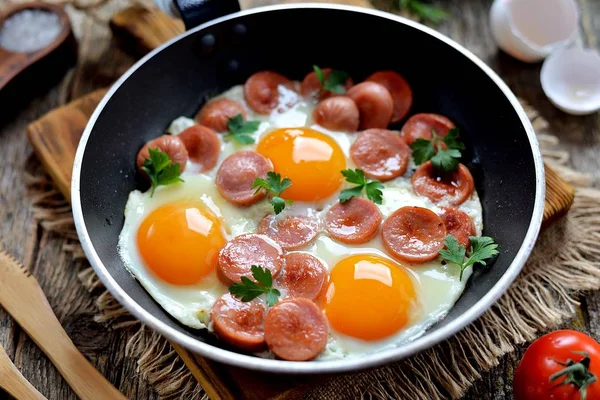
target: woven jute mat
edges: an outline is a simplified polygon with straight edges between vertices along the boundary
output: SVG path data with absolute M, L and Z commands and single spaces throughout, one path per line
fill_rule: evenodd
M 335 377 L 316 387 L 305 396 L 312 399 L 341 399 L 361 397 L 412 399 L 460 398 L 484 371 L 498 364 L 499 358 L 514 349 L 515 345 L 534 340 L 539 333 L 556 327 L 573 316 L 576 310 L 578 292 L 600 289 L 600 249 L 597 244 L 600 239 L 600 190 L 591 188 L 588 178 L 568 167 L 568 153 L 562 150 L 557 137 L 547 134 L 547 124 L 536 111 L 524 105 L 537 133 L 545 162 L 576 189 L 576 196 L 570 212 L 542 232 L 531 256 L 520 275 L 502 298 L 477 321 L 449 340 L 414 357 L 376 369 Z M 166 339 L 138 322 L 105 290 L 92 269 L 88 266 L 79 273 L 80 282 L 93 294 L 97 294 L 96 303 L 98 311 L 95 319 L 115 331 L 128 329 L 136 331 L 126 346 L 126 355 L 137 358 L 140 371 L 155 388 L 161 398 L 200 398 L 207 397 L 198 383 Z M 26 176 L 26 181 L 36 204 L 34 214 L 43 228 L 65 237 L 64 251 L 68 252 L 76 259 L 84 259 L 85 255 L 78 243 L 68 202 L 53 187 L 47 176 Z

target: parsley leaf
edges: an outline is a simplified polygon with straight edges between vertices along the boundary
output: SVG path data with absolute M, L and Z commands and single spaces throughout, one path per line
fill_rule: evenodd
M 313 69 L 318 78 L 321 83 L 321 91 L 327 91 L 332 92 L 338 94 L 345 94 L 346 90 L 345 91 L 344 85 L 349 76 L 347 73 L 343 71 L 331 70 L 326 80 L 325 75 L 322 69 L 315 65 L 313 65 Z
M 436 155 L 430 159 L 434 167 L 438 170 L 446 171 L 448 172 L 455 171 L 458 167 L 459 162 L 461 155 L 460 151 L 453 149 L 443 150 L 445 149 L 439 149 Z
M 340 171 L 345 178 L 347 182 L 352 183 L 359 185 L 366 185 L 367 182 L 364 173 L 361 169 L 354 169 L 356 170 L 349 169 L 348 169 Z
M 347 169 L 341 171 L 347 182 L 356 184 L 357 186 L 343 190 L 340 194 L 339 201 L 343 203 L 349 200 L 353 197 L 360 197 L 364 187 L 367 198 L 377 204 L 382 204 L 383 192 L 382 194 L 383 185 L 378 181 L 367 181 L 363 171 L 359 169 L 351 170 L 353 169 Z
M 365 185 L 365 189 L 367 197 L 377 204 L 382 204 L 382 200 L 383 196 L 382 190 L 384 187 L 382 183 L 378 181 L 371 181 Z
M 274 196 L 271 200 L 270 202 L 273 207 L 274 211 L 276 215 L 283 211 L 283 208 L 284 210 L 286 204 L 290 204 L 290 205 L 294 202 L 291 200 L 285 200 L 278 196 Z
M 477 237 L 471 236 L 470 240 L 472 248 L 470 257 L 467 261 L 469 266 L 473 264 L 478 263 L 485 266 L 486 264 L 485 260 L 489 258 L 493 257 L 500 253 L 497 251 L 498 246 L 491 237 Z
M 412 154 L 414 161 L 416 165 L 420 165 L 431 159 L 435 155 L 436 151 L 432 141 L 421 138 L 417 138 L 410 146 L 413 151 Z
M 353 197 L 360 197 L 364 186 L 360 185 L 362 186 L 358 186 L 341 191 L 339 198 L 340 203 L 344 203 L 349 200 Z
M 399 0 L 399 7 L 407 9 L 411 12 L 417 15 L 421 20 L 437 24 L 444 20 L 450 15 L 445 11 L 437 7 L 431 5 L 425 4 L 419 0 Z
M 323 72 L 321 68 L 316 65 L 313 65 L 313 69 L 317 77 L 321 83 L 323 85 L 325 81 L 325 77 Z
M 478 263 L 484 266 L 488 264 L 484 261 L 499 254 L 497 250 L 498 246 L 491 237 L 480 237 L 470 236 L 471 249 L 467 252 L 464 245 L 459 245 L 457 239 L 451 235 L 447 235 L 444 244 L 446 248 L 439 251 L 441 257 L 447 262 L 456 265 L 460 268 L 460 280 L 462 280 L 463 274 L 465 269 L 470 266 Z
M 283 191 L 289 188 L 292 184 L 291 180 L 288 178 L 281 179 L 281 175 L 272 171 L 267 173 L 267 179 L 260 178 L 256 178 L 251 188 L 256 188 L 255 194 L 259 194 L 260 190 L 265 190 L 273 194 L 273 197 L 270 202 L 273 207 L 275 214 L 279 214 L 284 209 L 286 204 L 292 204 L 293 200 L 285 200 L 280 197 Z
M 158 148 L 149 148 L 149 158 L 145 158 L 142 170 L 147 174 L 151 181 L 151 198 L 159 185 L 168 185 L 183 181 L 180 177 L 180 167 L 179 163 L 173 163 L 167 153 L 163 152 Z
M 244 121 L 242 114 L 238 114 L 228 120 L 228 125 L 229 133 L 224 136 L 225 138 L 234 140 L 243 145 L 255 143 L 254 137 L 250 135 L 258 129 L 260 125 L 260 121 Z
M 266 298 L 267 304 L 271 307 L 277 302 L 281 293 L 275 288 L 273 288 L 273 282 L 272 275 L 270 270 L 257 265 L 252 265 L 251 268 L 252 275 L 256 281 L 256 283 L 245 276 L 241 277 L 241 282 L 238 282 L 229 287 L 229 291 L 233 296 L 238 298 L 243 302 L 249 302 L 263 294 L 266 294 Z
M 436 170 L 444 172 L 450 172 L 455 171 L 458 167 L 459 161 L 462 155 L 460 151 L 465 149 L 464 144 L 458 140 L 459 133 L 457 128 L 452 128 L 445 137 L 439 137 L 434 129 L 432 129 L 432 139 L 430 140 L 419 138 L 414 141 L 410 146 L 413 151 L 412 154 L 415 164 L 420 165 L 430 160 Z
M 464 150 L 465 150 L 465 147 L 463 143 L 458 140 L 459 136 L 459 132 L 458 128 L 453 128 L 448 131 L 447 135 L 442 138 L 442 141 L 446 144 L 449 149 Z
M 465 246 L 461 245 L 459 246 L 458 242 L 455 236 L 449 234 L 446 236 L 444 244 L 446 249 L 440 249 L 440 254 L 445 261 L 461 266 L 464 260 L 466 252 Z

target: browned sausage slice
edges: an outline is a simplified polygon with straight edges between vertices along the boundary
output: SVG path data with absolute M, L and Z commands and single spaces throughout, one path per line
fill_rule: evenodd
M 441 137 L 446 136 L 450 129 L 455 127 L 454 123 L 442 115 L 422 113 L 421 114 L 417 114 L 409 118 L 402 128 L 400 133 L 404 140 L 409 145 L 417 139 L 420 138 L 428 140 L 432 140 L 432 130 L 435 130 L 436 134 Z
M 193 163 L 199 164 L 201 168 L 201 172 L 205 172 L 213 168 L 216 164 L 218 160 L 220 152 L 220 142 L 215 132 L 210 128 L 200 125 L 196 125 L 183 130 L 178 136 L 183 142 L 188 152 L 190 158 Z
M 462 164 L 459 164 L 458 169 L 447 176 L 441 177 L 437 174 L 431 162 L 431 160 L 418 167 L 411 179 L 413 190 L 418 194 L 426 197 L 435 202 L 445 201 L 450 205 L 457 206 L 466 201 L 471 195 L 474 189 L 474 180 L 468 168 Z
M 195 118 L 196 122 L 201 125 L 208 127 L 219 133 L 226 132 L 228 131 L 228 120 L 240 114 L 241 114 L 244 120 L 246 120 L 247 113 L 242 104 L 234 100 L 226 98 L 220 98 L 211 101 L 204 105 Z
M 262 71 L 254 74 L 247 80 L 244 86 L 244 93 L 246 101 L 251 108 L 257 113 L 267 115 L 279 105 L 279 93 L 278 88 L 280 84 L 293 90 L 294 83 L 282 75 L 271 71 Z
M 146 177 L 146 173 L 141 168 L 144 166 L 144 161 L 150 157 L 149 153 L 149 149 L 158 149 L 169 156 L 173 163 L 178 163 L 180 166 L 180 172 L 184 172 L 188 158 L 188 152 L 183 142 L 179 137 L 170 135 L 164 135 L 147 142 L 140 150 L 137 156 L 136 163 L 139 171 Z
M 442 211 L 440 215 L 446 227 L 447 233 L 454 236 L 460 245 L 464 245 L 467 250 L 470 246 L 470 236 L 476 236 L 476 231 L 475 226 L 471 218 L 467 214 L 460 210 L 452 207 L 441 207 Z
M 350 98 L 345 96 L 337 96 L 327 98 L 319 103 L 313 112 L 313 118 L 317 124 L 325 128 L 333 131 L 356 132 L 359 126 L 360 116 L 358 108 L 354 101 Z
M 273 169 L 272 163 L 266 158 L 257 152 L 249 151 L 243 151 L 234 153 L 228 157 L 222 162 L 216 175 L 215 182 L 220 193 L 224 198 L 233 203 L 242 206 L 248 206 L 260 200 L 265 197 L 264 191 L 259 191 L 256 195 L 252 185 L 257 177 L 266 178 L 266 174 Z
M 344 203 L 337 203 L 330 208 L 325 217 L 325 228 L 331 237 L 341 242 L 349 244 L 360 244 L 369 241 L 375 234 L 382 220 L 382 215 L 378 207 L 372 202 L 364 198 L 354 197 Z
M 412 90 L 404 78 L 399 74 L 393 71 L 379 71 L 370 76 L 365 80 L 378 83 L 385 87 L 390 93 L 393 99 L 394 105 L 394 112 L 390 123 L 395 123 L 403 119 L 407 114 L 412 106 L 413 98 Z
M 374 82 L 363 82 L 354 86 L 348 90 L 347 94 L 356 104 L 360 113 L 360 123 L 359 128 L 363 130 L 371 128 L 386 128 L 390 122 L 393 114 L 393 100 L 389 91 L 383 86 Z
M 286 251 L 298 249 L 314 241 L 319 231 L 319 222 L 317 218 L 304 215 L 294 215 L 282 216 L 266 215 L 260 222 L 257 229 L 258 233 L 268 236 L 274 240 Z
M 235 347 L 245 351 L 253 352 L 262 350 L 265 346 L 264 327 L 264 322 L 266 310 L 264 305 L 256 299 L 247 303 L 237 299 L 227 292 L 215 302 L 211 310 L 212 325 L 215 333 L 219 338 Z
M 400 137 L 397 133 L 388 130 L 380 129 L 368 129 L 359 134 L 356 140 L 351 146 L 350 153 L 353 160 L 359 168 L 363 170 L 368 177 L 382 181 L 386 181 L 397 177 L 405 173 L 407 168 L 409 157 L 409 148 Z
M 327 342 L 328 328 L 326 318 L 314 302 L 304 298 L 296 298 L 277 303 L 269 310 L 265 319 L 265 340 L 270 350 L 279 358 L 291 361 L 304 361 L 313 359 L 324 350 Z
M 328 280 L 328 272 L 322 263 L 315 257 L 307 253 L 298 253 L 290 253 L 285 256 L 285 265 L 284 272 L 278 279 L 278 283 L 282 289 L 287 290 L 287 296 L 290 298 L 302 297 L 313 301 L 318 299 L 322 293 Z
M 317 99 L 322 100 L 328 98 L 328 97 L 337 95 L 338 94 L 327 91 L 321 92 L 322 85 L 321 82 L 317 76 L 316 72 L 313 71 L 306 75 L 304 79 L 301 84 L 301 92 L 302 96 L 307 97 L 315 96 Z M 347 91 L 353 84 L 353 80 L 349 77 L 345 80 L 344 89 Z M 326 82 L 331 73 L 332 69 L 330 68 L 323 68 L 322 71 Z
M 388 217 L 384 222 L 382 226 L 382 238 L 384 245 L 390 254 L 396 258 L 411 263 L 422 263 L 433 260 L 437 258 L 446 236 L 446 228 L 441 218 L 429 209 L 419 207 L 407 206 L 397 210 Z
M 280 246 L 267 236 L 254 234 L 244 234 L 236 237 L 228 242 L 220 251 L 218 257 L 217 274 L 222 282 L 226 285 L 230 285 L 236 282 L 240 282 L 243 275 L 253 280 L 251 269 L 251 265 L 256 265 L 269 270 L 274 278 L 278 275 L 284 263 L 282 250 Z

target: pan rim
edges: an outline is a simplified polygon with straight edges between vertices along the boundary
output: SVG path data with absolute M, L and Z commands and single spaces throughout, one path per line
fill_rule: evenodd
M 414 21 L 385 12 L 353 6 L 311 3 L 294 4 L 259 7 L 234 13 L 205 23 L 174 38 L 148 54 L 132 66 L 111 88 L 95 110 L 84 131 L 77 150 L 73 168 L 71 187 L 71 198 L 74 222 L 82 247 L 97 275 L 116 300 L 131 312 L 135 317 L 167 338 L 193 352 L 218 362 L 259 371 L 295 374 L 315 374 L 353 371 L 390 363 L 418 353 L 431 347 L 456 334 L 474 321 L 492 306 L 508 288 L 520 272 L 534 246 L 541 227 L 545 195 L 544 165 L 535 133 L 527 116 L 514 94 L 496 73 L 474 54 L 448 37 Z M 495 285 L 468 310 L 444 326 L 432 333 L 397 347 L 359 357 L 325 361 L 295 362 L 260 358 L 222 349 L 193 338 L 167 325 L 141 306 L 126 293 L 107 270 L 94 248 L 84 220 L 80 194 L 81 167 L 88 140 L 97 119 L 112 96 L 127 79 L 146 62 L 165 48 L 178 41 L 210 26 L 232 19 L 257 13 L 270 12 L 296 8 L 330 9 L 368 14 L 401 23 L 430 35 L 455 49 L 481 69 L 499 88 L 516 111 L 527 134 L 535 166 L 536 190 L 532 217 L 524 240 L 509 267 Z

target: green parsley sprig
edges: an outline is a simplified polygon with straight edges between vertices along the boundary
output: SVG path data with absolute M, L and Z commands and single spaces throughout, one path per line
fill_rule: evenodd
M 260 125 L 260 121 L 244 121 L 242 114 L 238 114 L 228 120 L 228 127 L 229 133 L 224 136 L 224 138 L 234 140 L 239 143 L 244 145 L 256 143 L 254 137 L 250 135 L 258 129 Z
M 267 173 L 267 179 L 260 178 L 256 178 L 251 188 L 257 188 L 254 194 L 258 194 L 263 189 L 273 194 L 273 196 L 270 202 L 276 215 L 280 213 L 284 209 L 286 204 L 292 205 L 293 201 L 291 200 L 285 200 L 280 197 L 283 191 L 284 191 L 292 185 L 291 179 L 287 178 L 281 179 L 281 175 L 272 171 Z
M 444 244 L 446 248 L 440 251 L 440 256 L 448 263 L 456 265 L 460 268 L 460 280 L 462 280 L 463 274 L 466 268 L 474 264 L 478 263 L 484 266 L 486 265 L 486 260 L 499 254 L 497 250 L 498 246 L 491 237 L 481 237 L 469 236 L 471 247 L 467 252 L 464 245 L 459 245 L 457 239 L 452 235 L 447 235 Z
M 266 293 L 266 301 L 269 307 L 273 306 L 278 300 L 281 294 L 279 290 L 273 287 L 273 278 L 270 270 L 257 265 L 252 265 L 251 268 L 252 275 L 256 281 L 255 282 L 244 276 L 241 277 L 241 282 L 235 283 L 229 287 L 229 292 L 234 296 L 238 298 L 243 302 L 248 302 Z
M 343 71 L 331 70 L 329 75 L 326 80 L 324 73 L 322 69 L 316 65 L 313 65 L 313 69 L 321 83 L 321 91 L 327 91 L 332 92 L 338 94 L 345 94 L 346 90 L 345 91 L 344 85 L 349 76 L 347 73 Z
M 420 0 L 398 0 L 398 5 L 400 9 L 405 9 L 418 16 L 420 20 L 437 24 L 449 17 L 448 13 L 440 8 L 424 3 Z
M 462 155 L 461 150 L 465 149 L 464 144 L 458 140 L 459 133 L 457 128 L 452 128 L 445 137 L 438 136 L 435 130 L 432 129 L 432 140 L 420 138 L 415 140 L 410 146 L 413 151 L 412 154 L 415 164 L 420 165 L 430 160 L 436 170 L 443 172 L 454 172 L 458 167 L 459 162 Z M 445 149 L 442 144 L 445 144 Z
M 181 172 L 179 163 L 173 163 L 169 155 L 158 148 L 149 148 L 149 158 L 145 158 L 142 170 L 147 174 L 151 181 L 151 197 L 153 196 L 157 187 L 163 185 L 164 186 L 179 182 L 185 182 L 180 177 Z
M 356 184 L 357 186 L 344 190 L 340 193 L 339 200 L 342 204 L 343 203 L 349 200 L 353 197 L 360 197 L 364 188 L 367 198 L 377 204 L 382 204 L 382 198 L 383 194 L 381 190 L 384 188 L 383 184 L 378 181 L 367 181 L 363 171 L 360 169 L 347 169 L 341 171 L 347 182 Z

